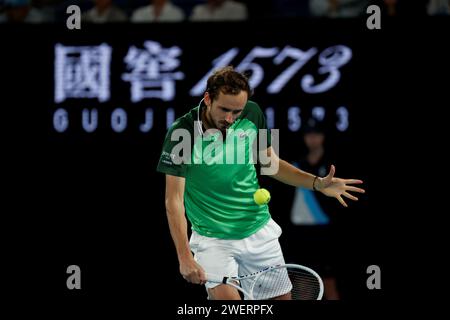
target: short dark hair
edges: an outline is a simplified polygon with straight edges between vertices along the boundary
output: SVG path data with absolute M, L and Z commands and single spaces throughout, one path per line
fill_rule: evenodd
M 228 66 L 215 70 L 213 73 L 207 80 L 207 88 L 206 90 L 209 94 L 211 101 L 212 101 L 218 97 L 219 93 L 237 95 L 242 91 L 246 91 L 249 99 L 253 93 L 250 87 L 248 78 L 245 74 L 235 71 L 232 66 Z

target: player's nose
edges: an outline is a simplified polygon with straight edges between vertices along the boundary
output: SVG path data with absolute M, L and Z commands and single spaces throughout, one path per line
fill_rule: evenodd
M 233 121 L 234 121 L 233 116 L 231 113 L 227 113 L 225 119 L 230 125 Z

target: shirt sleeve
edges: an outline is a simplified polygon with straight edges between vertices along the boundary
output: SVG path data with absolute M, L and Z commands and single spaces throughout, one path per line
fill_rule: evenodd
M 178 129 L 182 129 L 179 122 L 175 122 L 172 126 L 167 133 L 164 141 L 162 151 L 157 167 L 157 171 L 163 173 L 176 176 L 185 177 L 187 165 L 184 163 L 182 151 L 178 153 L 179 152 L 174 152 L 174 147 L 178 145 L 182 141 L 176 140 L 172 142 L 173 132 Z
M 255 103 L 256 109 L 255 107 L 256 117 L 256 125 L 258 129 L 258 142 L 259 140 L 260 142 L 259 137 L 261 133 L 259 130 L 263 129 L 265 132 L 267 139 L 267 147 L 271 147 L 271 135 L 270 131 L 267 126 L 265 115 L 259 106 Z

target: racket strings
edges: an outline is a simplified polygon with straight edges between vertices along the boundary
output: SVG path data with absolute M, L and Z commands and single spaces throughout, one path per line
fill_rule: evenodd
M 316 276 L 305 270 L 293 268 L 280 268 L 271 270 L 260 275 L 255 281 L 253 288 L 253 298 L 256 300 L 262 300 L 274 298 L 286 294 L 290 292 L 292 300 L 315 300 L 318 298 L 320 291 L 320 283 Z
M 292 284 L 292 288 L 291 293 L 293 300 L 316 300 L 318 297 L 321 290 L 320 282 L 315 275 L 311 273 L 304 270 L 298 269 L 288 269 L 289 278 Z

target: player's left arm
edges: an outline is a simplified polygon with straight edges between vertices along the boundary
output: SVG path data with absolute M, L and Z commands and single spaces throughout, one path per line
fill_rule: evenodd
M 313 184 L 315 175 L 311 174 L 300 169 L 292 165 L 286 161 L 279 158 L 277 154 L 273 151 L 272 147 L 266 148 L 267 156 L 270 160 L 269 165 L 260 165 L 267 167 L 271 166 L 278 169 L 275 174 L 269 176 L 275 179 L 286 184 L 297 187 L 302 187 L 308 189 L 313 189 Z M 316 190 L 318 183 L 316 180 Z
M 270 165 L 273 165 L 276 161 L 278 165 L 278 171 L 274 174 L 271 177 L 283 183 L 297 187 L 302 187 L 308 189 L 314 189 L 321 192 L 327 196 L 336 198 L 343 206 L 348 207 L 342 196 L 352 200 L 358 200 L 358 198 L 348 192 L 352 192 L 365 193 L 364 189 L 353 186 L 353 184 L 362 184 L 363 180 L 353 179 L 343 179 L 334 177 L 335 171 L 335 166 L 332 164 L 328 175 L 324 177 L 317 177 L 314 175 L 298 168 L 279 158 L 273 150 L 271 146 L 267 150 L 267 155 L 270 159 Z

